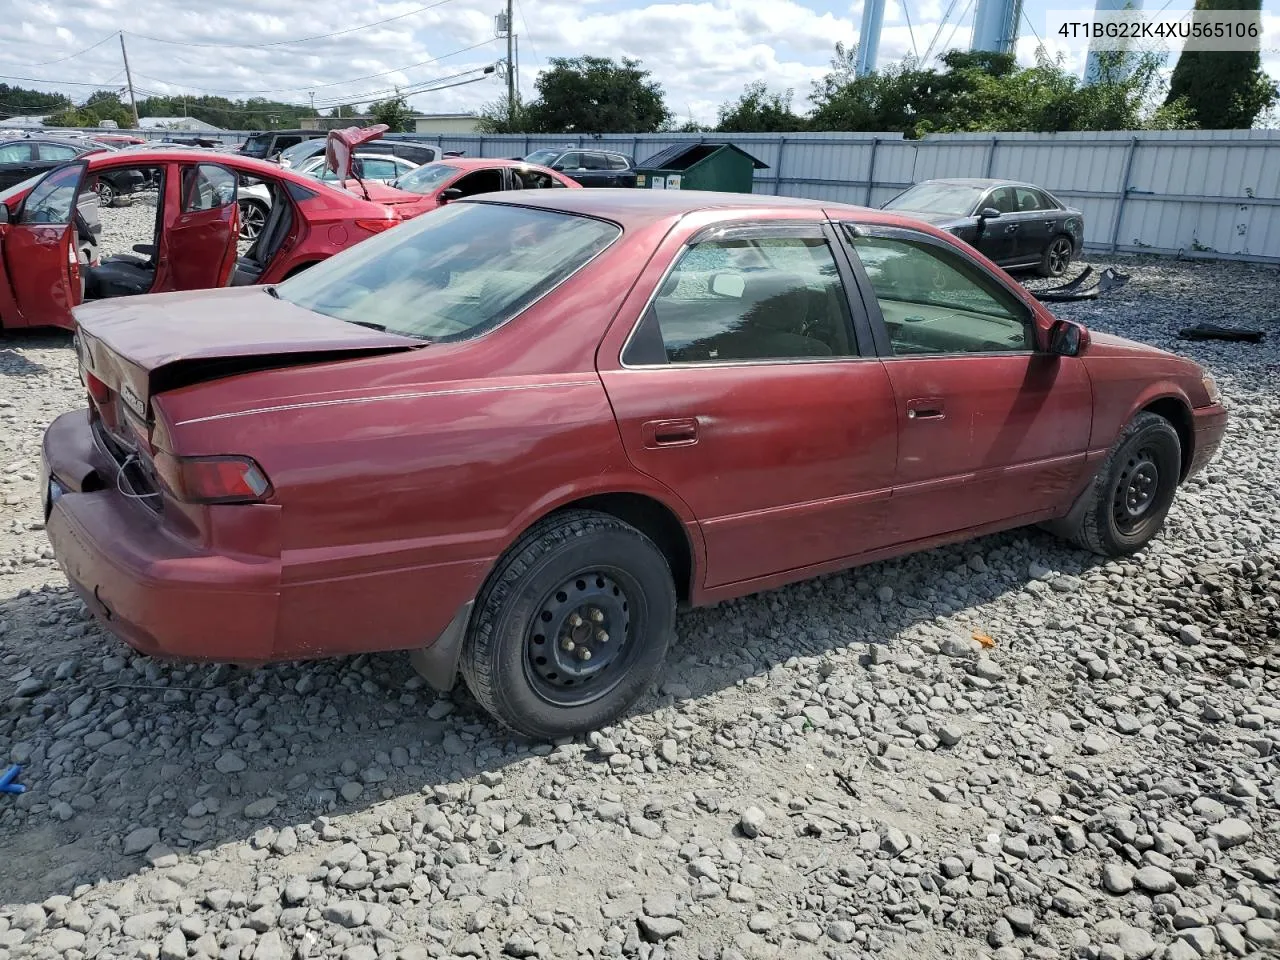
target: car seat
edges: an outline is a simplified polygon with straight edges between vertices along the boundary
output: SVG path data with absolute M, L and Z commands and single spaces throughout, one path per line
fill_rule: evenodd
M 270 212 L 258 237 L 244 256 L 239 257 L 229 282 L 230 286 L 252 285 L 257 282 L 288 236 L 293 220 L 292 206 L 281 190 L 272 187 L 272 203 Z

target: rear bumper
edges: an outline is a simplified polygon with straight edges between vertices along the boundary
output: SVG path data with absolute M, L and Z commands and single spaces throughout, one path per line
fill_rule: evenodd
M 1227 426 L 1227 411 L 1219 404 L 1193 409 L 1193 436 L 1192 457 L 1186 473 L 1187 479 L 1199 472 L 1213 459 L 1221 444 Z
M 108 630 L 141 652 L 160 657 L 238 662 L 263 662 L 273 659 L 279 603 L 280 561 L 261 557 L 235 557 L 204 550 L 171 534 L 153 511 L 118 492 L 109 460 L 95 446 L 85 410 L 59 416 L 44 434 L 42 464 L 47 533 L 56 556 L 73 588 Z

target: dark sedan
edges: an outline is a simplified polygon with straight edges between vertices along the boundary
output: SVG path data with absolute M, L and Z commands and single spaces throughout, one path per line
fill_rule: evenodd
M 4 190 L 30 178 L 46 172 L 63 163 L 91 154 L 111 151 L 115 148 L 85 138 L 71 137 L 41 137 L 26 136 L 0 140 L 0 190 Z M 145 179 L 137 171 L 124 171 L 98 180 L 96 188 L 101 206 L 111 206 L 145 186 Z
M 1084 220 L 1082 212 L 1064 205 L 1045 189 L 1031 184 L 990 179 L 968 178 L 928 180 L 913 186 L 883 206 L 887 209 L 924 220 L 965 240 L 1002 267 L 1011 269 L 1033 267 L 1043 276 L 1060 277 L 1083 248 Z

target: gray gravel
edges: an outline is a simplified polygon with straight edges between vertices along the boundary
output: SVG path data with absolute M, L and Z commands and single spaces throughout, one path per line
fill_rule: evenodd
M 435 697 L 397 655 L 251 670 L 155 663 L 102 634 L 67 590 L 40 528 L 35 485 L 40 430 L 56 413 L 80 405 L 80 388 L 65 336 L 0 338 L 0 758 L 22 763 L 28 793 L 0 801 L 0 957 L 264 960 L 458 957 L 625 958 L 1086 958 L 1090 960 L 1270 956 L 1280 951 L 1280 657 L 1277 653 L 1280 594 L 1280 331 L 1275 268 L 1125 260 L 1132 284 L 1105 302 L 1064 306 L 1060 313 L 1197 357 L 1220 379 L 1233 415 L 1226 448 L 1207 472 L 1182 491 L 1163 536 L 1139 557 L 1104 564 L 1036 532 L 1017 532 L 870 567 L 681 616 L 668 672 L 630 719 L 583 739 L 551 745 L 512 742 L 465 698 Z M 1177 343 L 1175 332 L 1198 319 L 1260 325 L 1271 333 L 1264 345 Z

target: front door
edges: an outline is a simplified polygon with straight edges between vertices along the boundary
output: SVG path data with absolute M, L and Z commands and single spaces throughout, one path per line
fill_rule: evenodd
M 625 347 L 605 341 L 598 366 L 634 467 L 667 486 L 691 508 L 701 526 L 706 550 L 705 587 L 745 582 L 875 549 L 886 541 L 885 519 L 896 454 L 896 421 L 892 390 L 882 362 L 859 351 L 846 293 L 847 269 L 833 251 L 832 236 L 816 221 L 722 229 L 702 240 L 670 236 L 645 271 L 618 318 L 631 333 Z
M 899 445 L 893 500 L 894 541 L 906 542 L 1063 506 L 1083 468 L 1092 421 L 1092 390 L 1081 360 L 1039 352 L 1033 312 L 1017 295 L 951 245 L 915 230 L 862 227 L 849 238 L 879 316 L 873 318 L 897 405 Z
M 161 234 L 161 254 L 167 267 L 168 280 L 165 290 L 192 290 L 227 286 L 236 262 L 239 215 L 237 199 L 238 176 L 227 167 L 210 163 L 192 163 L 181 166 L 179 181 L 178 214 L 174 217 L 166 216 L 166 224 Z
M 1037 191 L 1029 187 L 1018 186 L 1010 188 L 1014 193 L 1017 205 L 1017 213 L 1010 216 L 1011 220 L 1016 221 L 1018 228 L 1015 234 L 1016 242 L 1012 256 L 1015 261 L 1024 263 L 1039 262 L 1054 232 L 1056 222 L 1052 213 L 1044 209 L 1044 201 Z
M 1019 224 L 1016 217 L 1017 208 L 1016 197 L 1011 187 L 998 187 L 991 191 L 979 207 L 979 213 L 983 209 L 992 208 L 1000 212 L 1000 217 L 981 221 L 978 241 L 975 245 L 986 257 L 999 264 L 1006 264 L 1017 257 Z
M 12 295 L 12 303 L 3 307 L 5 326 L 73 326 L 72 308 L 81 300 L 81 284 L 74 221 L 78 196 L 86 165 L 80 162 L 65 165 L 52 171 L 33 187 L 18 210 L 10 213 L 11 222 L 0 224 L 0 255 L 6 288 Z

